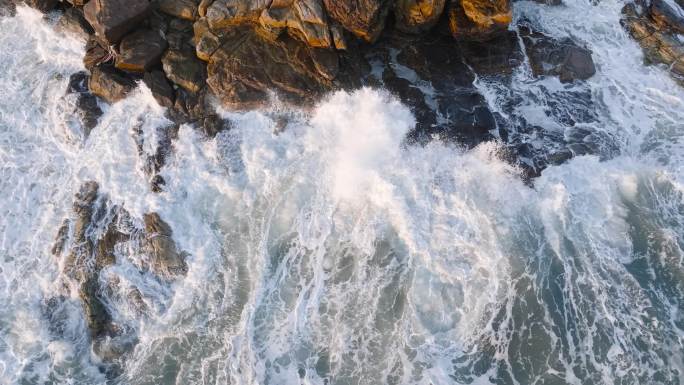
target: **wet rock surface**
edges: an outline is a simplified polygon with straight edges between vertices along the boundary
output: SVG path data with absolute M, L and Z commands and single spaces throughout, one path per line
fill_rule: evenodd
M 134 88 L 135 84 L 132 79 L 116 71 L 115 68 L 108 66 L 99 66 L 92 69 L 89 84 L 89 88 L 92 93 L 100 97 L 109 103 L 113 103 L 123 99 Z
M 125 209 L 110 203 L 96 182 L 89 181 L 82 184 L 75 195 L 71 215 L 58 230 L 52 252 L 59 259 L 68 285 L 75 285 L 83 310 L 94 352 L 105 365 L 107 370 L 114 370 L 124 356 L 134 348 L 137 341 L 134 331 L 127 325 L 116 322 L 112 316 L 111 299 L 121 284 L 118 278 L 107 273 L 108 269 L 117 263 L 119 246 L 125 244 L 146 253 L 145 264 L 140 267 L 141 271 L 148 270 L 162 279 L 174 279 L 184 274 L 187 270 L 184 253 L 179 252 L 173 239 L 171 227 L 155 212 L 144 215 L 142 227 L 138 226 Z M 140 291 L 134 286 L 126 291 L 124 303 L 142 313 L 146 311 L 147 307 Z M 47 312 L 57 313 L 59 304 L 65 298 L 56 297 L 47 301 Z
M 640 1 L 628 4 L 623 9 L 623 18 L 621 22 L 625 28 L 630 34 L 642 47 L 646 61 L 653 64 L 665 64 L 675 79 L 684 84 L 684 42 L 681 37 L 684 32 L 684 5 L 681 1 L 669 0 L 654 0 L 650 5 Z
M 150 11 L 150 2 L 147 0 L 98 0 L 87 2 L 83 8 L 85 17 L 95 31 L 98 36 L 106 41 L 110 44 L 118 43 L 127 33 L 135 29 L 141 21 L 143 21 Z
M 526 25 L 521 25 L 519 29 L 531 66 L 534 76 L 556 76 L 564 83 L 571 82 L 577 80 L 585 80 L 596 74 L 596 69 L 591 55 L 591 51 L 578 45 L 572 40 L 568 38 L 561 40 L 552 39 L 532 29 Z

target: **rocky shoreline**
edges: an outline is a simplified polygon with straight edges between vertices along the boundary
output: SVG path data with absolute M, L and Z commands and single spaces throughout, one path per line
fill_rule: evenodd
M 374 85 L 388 90 L 411 108 L 418 122 L 409 139 L 420 145 L 436 138 L 472 147 L 497 136 L 512 147 L 512 163 L 528 150 L 528 145 L 508 138 L 507 126 L 513 124 L 491 110 L 475 83 L 477 77 L 510 77 L 514 70 L 528 61 L 534 77 L 556 76 L 563 83 L 582 82 L 597 73 L 590 50 L 570 38 L 558 39 L 546 36 L 524 21 L 511 28 L 513 6 L 506 0 L 116 0 L 25 0 L 28 5 L 43 12 L 61 11 L 57 29 L 80 35 L 86 42 L 85 72 L 72 75 L 66 92 L 79 95 L 77 104 L 86 136 L 103 114 L 99 104 L 119 102 L 142 81 L 176 124 L 165 131 L 156 155 L 146 158 L 144 169 L 154 193 L 164 190 L 164 181 L 159 174 L 179 124 L 192 124 L 210 137 L 231 126 L 215 113 L 215 103 L 240 110 L 264 107 L 274 99 L 302 107 L 311 106 L 328 92 Z M 62 272 L 81 300 L 95 355 L 105 363 L 112 376 L 116 376 L 116 362 L 136 345 L 136 335 L 112 320 L 101 294 L 117 282 L 103 282 L 100 272 L 115 262 L 115 248 L 121 243 L 132 243 L 146 255 L 140 269 L 170 282 L 186 273 L 185 254 L 176 245 L 171 227 L 155 212 L 135 221 L 124 208 L 111 205 L 93 180 L 82 185 L 74 198 L 73 211 L 58 232 L 52 252 L 59 259 Z M 623 8 L 623 25 L 644 49 L 647 61 L 666 64 L 675 79 L 684 80 L 684 19 L 681 4 L 672 0 L 653 0 L 649 5 L 640 0 Z M 580 140 L 532 165 L 520 163 L 533 178 L 549 163 L 560 163 L 576 155 L 592 152 Z M 144 314 L 146 304 L 135 286 L 124 301 Z M 10 0 L 0 0 L 0 16 L 12 15 L 15 4 Z M 59 296 L 46 301 L 48 314 L 59 306 Z

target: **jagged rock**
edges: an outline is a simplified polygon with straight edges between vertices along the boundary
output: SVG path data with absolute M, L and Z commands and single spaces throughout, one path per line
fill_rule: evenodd
M 199 4 L 198 5 L 198 13 L 199 17 L 205 17 L 207 13 L 208 7 L 212 4 L 214 0 L 200 0 Z
M 155 99 L 161 106 L 169 108 L 173 107 L 175 99 L 175 92 L 162 71 L 157 70 L 149 72 L 146 72 L 143 79 L 144 82 L 151 91 Z
M 68 2 L 69 3 L 76 7 L 81 7 L 88 1 L 86 0 L 67 0 Z
M 207 83 L 224 104 L 241 108 L 257 106 L 267 102 L 269 90 L 274 90 L 287 100 L 308 101 L 332 86 L 328 78 L 331 73 L 323 73 L 328 70 L 333 71 L 328 64 L 316 59 L 326 57 L 325 60 L 332 62 L 326 55 L 312 54 L 312 49 L 300 42 L 286 36 L 274 42 L 266 41 L 249 29 L 244 29 L 237 33 L 231 35 L 211 57 L 209 62 Z M 330 56 L 335 54 L 330 50 Z
M 97 99 L 93 94 L 89 92 L 88 86 L 89 80 L 89 75 L 84 72 L 79 72 L 71 75 L 66 93 L 78 93 L 77 109 L 84 130 L 85 136 L 88 137 L 91 130 L 97 125 L 99 118 L 103 113 L 98 104 Z
M 418 33 L 427 31 L 435 25 L 443 13 L 446 4 L 446 0 L 396 0 L 394 6 L 394 13 L 396 20 L 396 27 L 400 30 L 411 33 Z
M 105 40 L 110 44 L 118 43 L 126 34 L 136 28 L 141 21 L 147 16 L 151 9 L 150 0 L 92 0 L 85 4 L 83 8 L 85 17 L 95 31 L 98 36 Z
M 684 85 L 684 44 L 679 36 L 680 28 L 676 28 L 671 24 L 677 24 L 674 17 L 664 18 L 662 7 L 654 2 L 651 8 L 641 11 L 633 4 L 627 4 L 623 9 L 624 18 L 620 21 L 631 35 L 642 47 L 646 60 L 651 63 L 662 63 L 668 66 L 672 76 Z M 670 3 L 670 7 L 677 7 L 678 3 Z M 684 11 L 679 8 L 683 15 Z
M 92 69 L 89 84 L 89 88 L 92 93 L 102 98 L 109 103 L 114 103 L 124 98 L 135 86 L 133 80 L 113 68 L 106 66 L 97 66 Z
M 83 14 L 82 9 L 72 7 L 66 9 L 60 18 L 57 25 L 58 30 L 66 31 L 86 38 L 94 32 L 92 28 L 88 23 Z
M 524 43 L 526 52 L 531 64 L 533 74 L 536 76 L 558 76 L 561 82 L 571 82 L 577 80 L 584 80 L 589 78 L 594 75 L 596 71 L 592 56 L 591 51 L 578 45 L 568 38 L 560 40 L 553 39 L 531 29 L 527 26 L 523 25 L 519 27 L 519 31 Z
M 506 30 L 512 19 L 512 14 L 509 0 L 450 0 L 448 7 L 449 26 L 452 34 L 456 39 L 487 40 L 497 34 Z
M 267 31 L 286 29 L 290 35 L 306 43 L 311 47 L 328 48 L 332 46 L 332 42 L 329 29 L 321 0 L 294 0 L 290 1 L 274 1 L 269 8 L 263 11 L 259 20 L 260 25 Z M 273 36 L 277 36 L 276 32 Z
M 151 269 L 161 276 L 168 278 L 184 275 L 187 271 L 187 266 L 184 260 L 184 256 L 178 252 L 176 245 L 172 238 L 172 231 L 169 225 L 161 219 L 157 213 L 150 213 L 144 215 L 146 245 L 150 256 Z
M 684 6 L 681 0 L 678 1 L 674 0 L 652 0 L 650 11 L 653 20 L 660 25 L 667 26 L 680 33 L 684 33 Z
M 391 2 L 387 0 L 323 0 L 324 4 L 329 16 L 338 22 L 347 30 L 351 32 L 355 35 L 369 42 L 373 42 L 377 40 L 385 26 L 385 22 L 390 6 Z
M 206 73 L 205 64 L 202 62 L 191 52 L 169 49 L 164 55 L 162 59 L 163 69 L 168 79 L 188 91 L 193 93 L 198 92 L 205 85 Z
M 143 72 L 148 70 L 159 64 L 162 56 L 167 47 L 166 41 L 159 31 L 142 29 L 128 35 L 124 37 L 120 44 L 119 53 L 116 58 L 116 68 L 123 70 L 138 72 Z
M 33 8 L 45 13 L 50 11 L 56 8 L 60 0 L 23 0 L 27 5 Z
M 194 0 L 160 0 L 159 5 L 159 10 L 169 15 L 179 18 L 193 21 L 197 18 L 198 14 L 198 3 Z

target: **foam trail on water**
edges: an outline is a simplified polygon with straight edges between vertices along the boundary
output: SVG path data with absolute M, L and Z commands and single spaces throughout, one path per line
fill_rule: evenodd
M 155 210 L 173 229 L 174 241 L 189 254 L 187 276 L 174 282 L 163 282 L 139 269 L 141 254 L 132 244 L 117 248 L 117 262 L 103 271 L 104 282 L 119 281 L 114 293 L 103 293 L 115 320 L 133 329 L 138 340 L 114 382 L 124 384 L 461 384 L 590 384 L 675 384 L 684 372 L 683 339 L 684 268 L 682 262 L 684 211 L 678 146 L 646 146 L 680 117 L 681 91 L 661 86 L 671 84 L 661 69 L 608 61 L 617 46 L 625 46 L 625 60 L 638 49 L 615 25 L 619 3 L 604 2 L 587 18 L 587 3 L 572 0 L 565 9 L 518 2 L 518 16 L 542 14 L 538 21 L 556 17 L 564 23 L 543 26 L 553 36 L 573 31 L 594 50 L 600 72 L 586 86 L 601 113 L 592 127 L 620 139 L 620 155 L 609 160 L 587 155 L 547 169 L 530 187 L 521 181 L 519 170 L 499 158 L 500 146 L 489 142 L 469 151 L 440 142 L 412 148 L 403 139 L 415 123 L 409 109 L 381 90 L 365 89 L 330 94 L 309 113 L 296 111 L 283 131 L 268 111 L 221 112 L 235 127 L 209 140 L 189 126 L 181 126 L 161 175 L 167 180 L 164 193 L 151 193 L 133 132 L 141 130 L 145 139 L 144 153 L 154 154 L 159 128 L 169 124 L 147 89 L 138 89 L 130 98 L 108 107 L 88 139 L 84 138 L 69 96 L 64 96 L 68 75 L 81 69 L 82 42 L 54 34 L 37 13 L 20 6 L 17 18 L 0 19 L 0 88 L 12 90 L 13 98 L 0 101 L 0 213 L 0 383 L 106 383 L 92 352 L 78 294 L 63 290 L 66 279 L 49 249 L 62 219 L 68 216 L 74 192 L 84 180 L 97 180 L 106 199 L 128 210 L 135 225 L 142 226 L 142 215 Z M 550 80 L 531 80 L 523 71 L 515 77 L 511 92 L 546 96 L 541 87 L 565 87 Z M 119 302 L 120 292 L 137 286 L 149 311 L 141 316 Z M 554 125 L 532 101 L 518 108 L 527 117 Z M 481 83 L 496 108 L 501 90 Z M 61 295 L 67 297 L 56 310 L 48 300 Z

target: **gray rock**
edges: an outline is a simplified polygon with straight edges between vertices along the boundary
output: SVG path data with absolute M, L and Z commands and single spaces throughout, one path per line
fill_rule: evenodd
M 175 101 L 175 92 L 162 71 L 156 70 L 150 72 L 146 72 L 143 79 L 144 82 L 151 91 L 156 101 L 163 107 L 172 108 Z

